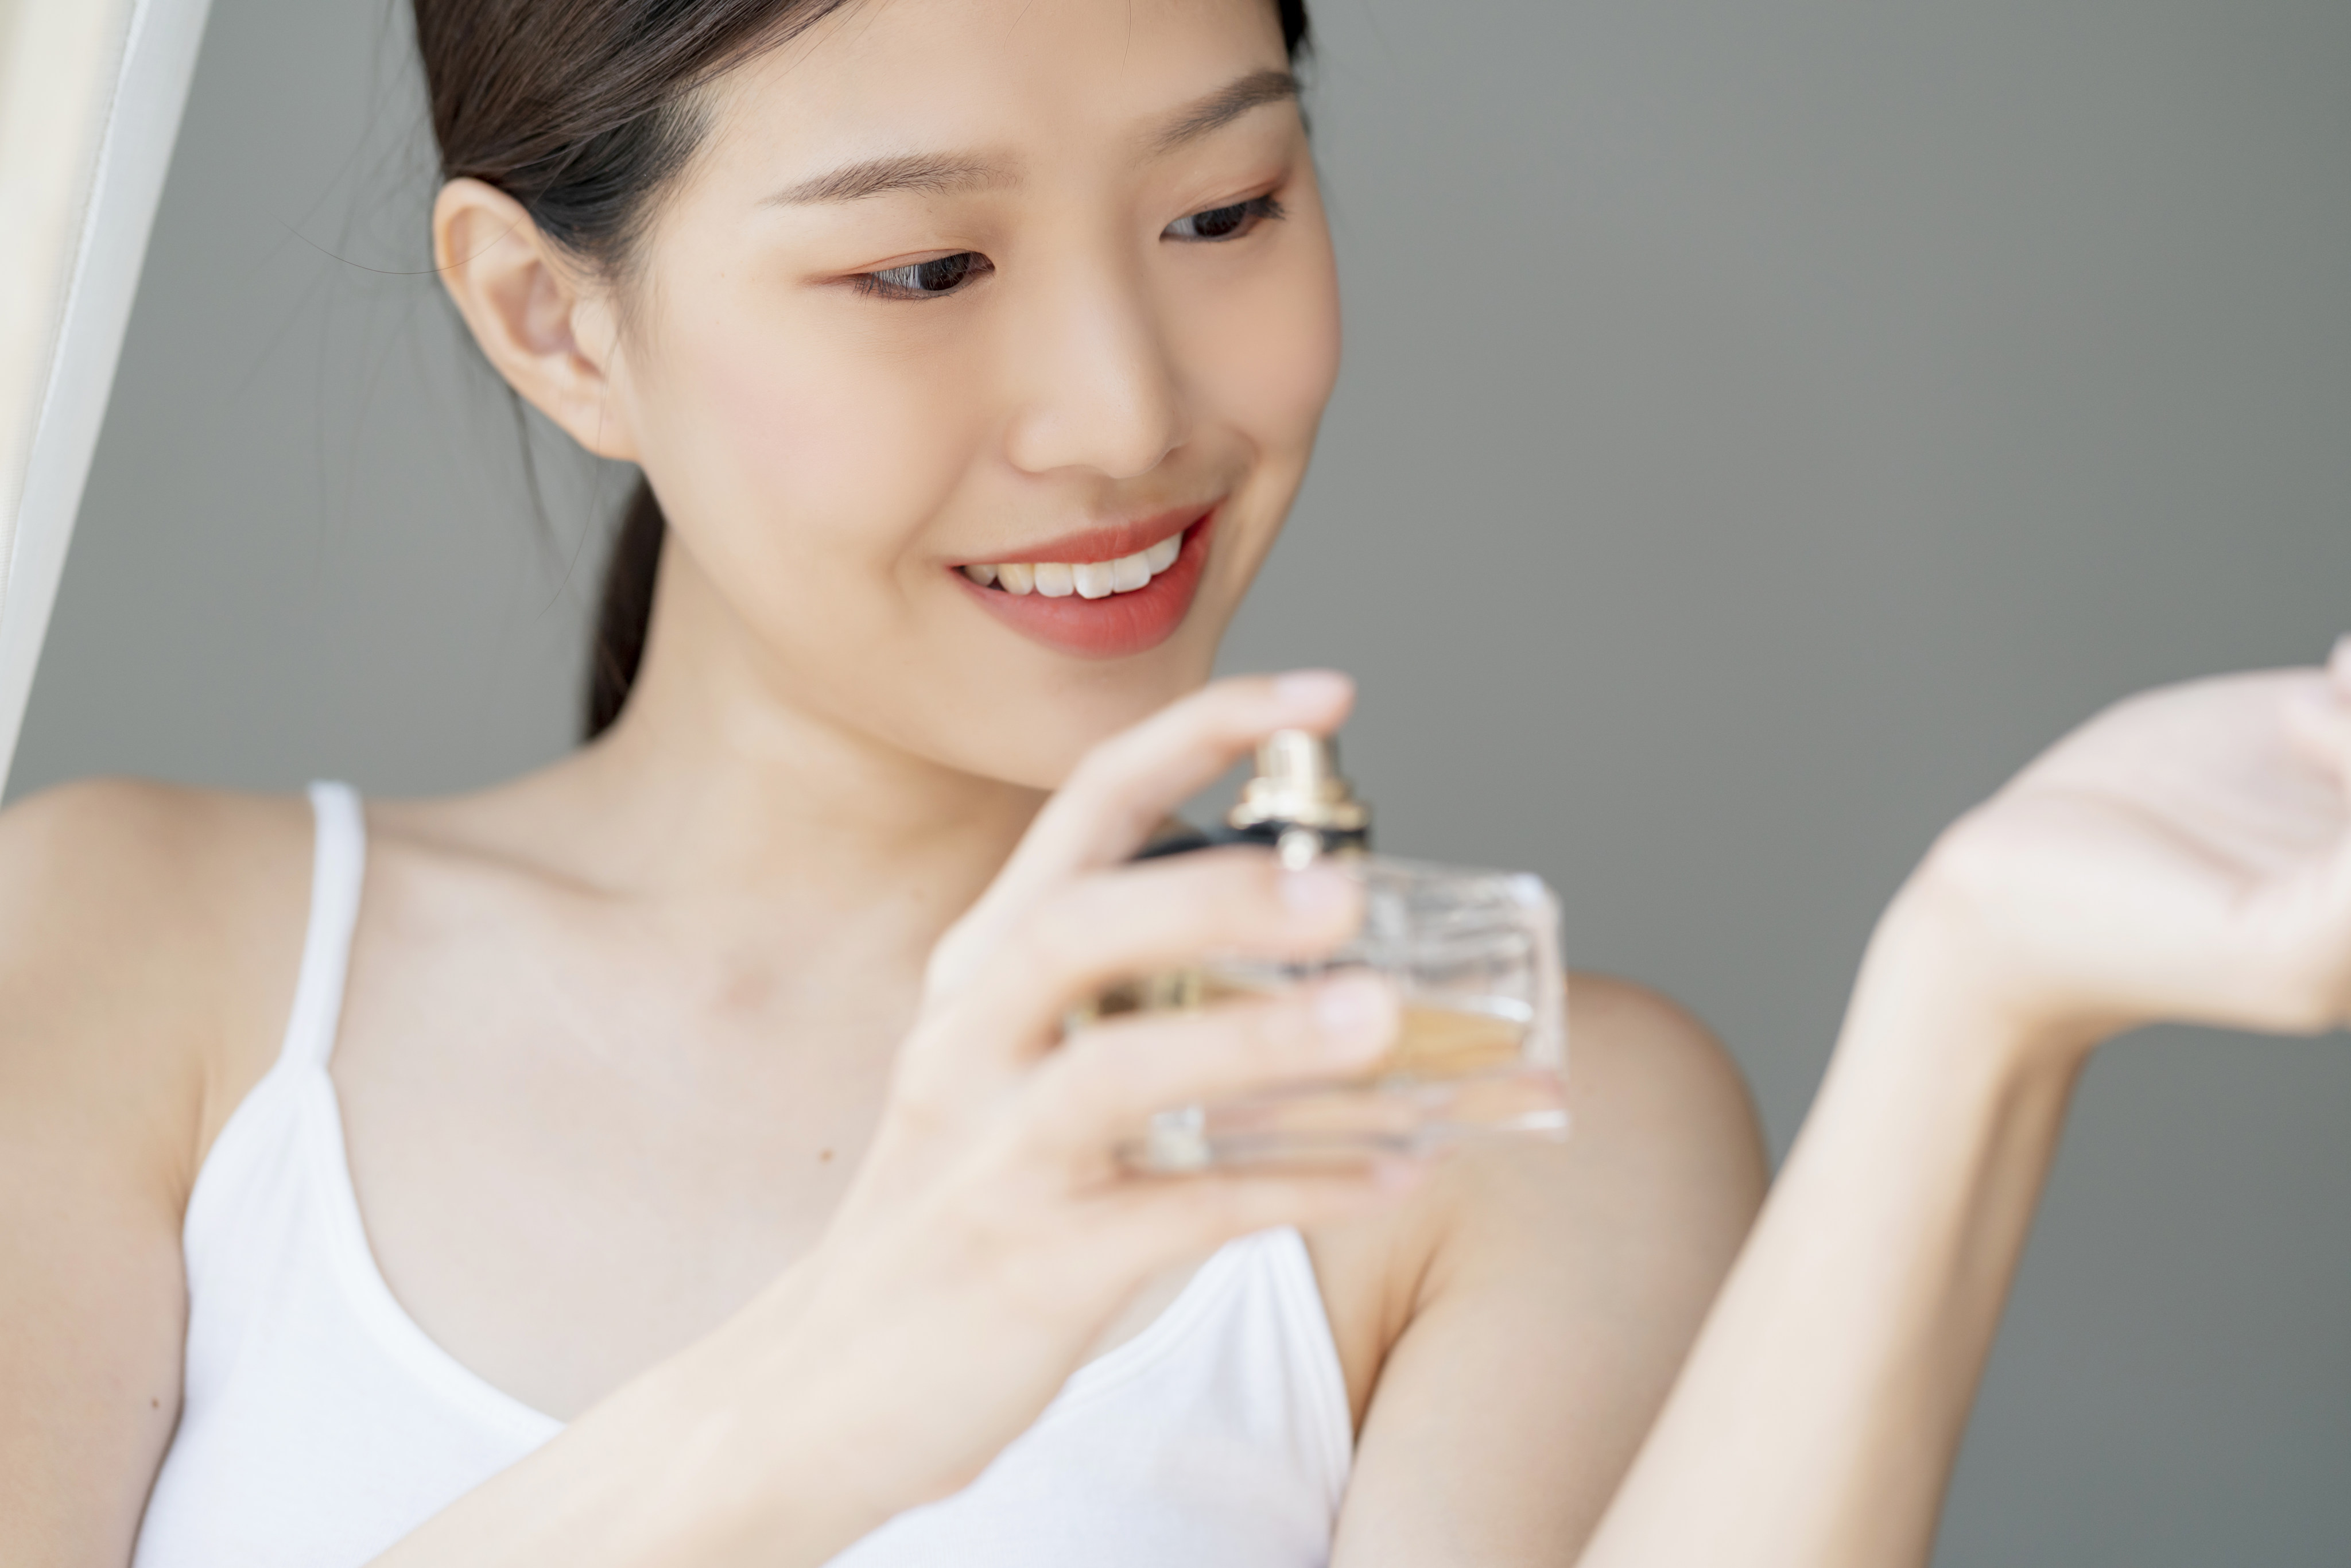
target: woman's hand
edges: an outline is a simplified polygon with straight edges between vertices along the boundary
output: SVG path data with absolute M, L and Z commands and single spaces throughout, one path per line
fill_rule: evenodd
M 2351 639 L 2344 641 L 2327 668 L 2208 678 L 2120 702 L 2069 736 L 1943 836 L 1895 914 L 1924 913 L 1973 997 L 2026 1040 L 2077 1048 L 2138 1023 L 2174 1020 L 2291 1032 L 2323 1031 L 2351 1017 Z
M 900 1511 L 965 1486 L 1043 1410 L 1144 1280 L 1252 1229 L 1322 1223 L 1395 1200 L 1418 1180 L 1416 1165 L 1392 1159 L 1345 1170 L 1146 1177 L 1123 1168 L 1115 1151 L 1161 1109 L 1364 1072 L 1394 1041 L 1397 1001 L 1381 982 L 1362 976 L 1194 1013 L 1127 1016 L 1061 1039 L 1065 1010 L 1111 984 L 1223 951 L 1301 958 L 1331 951 L 1353 935 L 1362 916 L 1359 885 L 1329 867 L 1286 873 L 1264 852 L 1223 850 L 1133 865 L 1128 859 L 1169 811 L 1276 728 L 1333 729 L 1353 700 L 1343 676 L 1312 673 L 1214 685 L 1093 750 L 1044 810 L 990 889 L 937 946 L 871 1151 L 819 1247 L 720 1329 L 598 1404 L 546 1447 L 443 1511 L 378 1562 L 384 1567 L 483 1568 L 517 1563 L 817 1565 Z
M 1369 977 L 1333 981 L 1288 998 L 1105 1022 L 1062 1042 L 1060 1023 L 1069 1006 L 1124 977 L 1192 962 L 1209 948 L 1306 957 L 1340 945 L 1361 921 L 1355 883 L 1326 867 L 1286 873 L 1260 851 L 1225 850 L 1133 865 L 1128 859 L 1167 812 L 1277 727 L 1333 728 L 1353 695 L 1343 677 L 1318 674 L 1219 683 L 1092 751 L 1045 810 L 989 891 L 938 946 L 872 1148 L 824 1241 L 789 1279 L 688 1357 L 727 1437 L 718 1464 L 732 1469 L 746 1521 L 773 1546 L 778 1521 L 758 1504 L 789 1466 L 795 1497 L 816 1485 L 852 1534 L 966 1484 L 1041 1411 L 1142 1281 L 1237 1236 L 1272 1225 L 1321 1223 L 1392 1199 L 1413 1182 L 1413 1167 L 1391 1163 L 1340 1172 L 1144 1177 L 1123 1169 L 1113 1152 L 1159 1109 L 1364 1071 L 1393 1040 L 1395 998 Z
M 2076 730 L 1943 836 L 1881 921 L 1822 1090 L 1665 1410 L 1583 1561 L 1584 1568 L 1687 1562 L 1766 1568 L 1875 1568 L 1927 1562 L 1952 1461 L 2059 1134 L 2074 1081 L 2090 1046 L 2116 1030 L 2160 1019 L 2310 1032 L 2345 1020 L 2351 987 L 2351 644 L 2326 669 L 2215 678 L 2149 693 L 2122 703 Z

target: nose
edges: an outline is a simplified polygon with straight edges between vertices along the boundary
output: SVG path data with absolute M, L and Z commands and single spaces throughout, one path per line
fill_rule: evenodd
M 1096 261 L 1055 269 L 1052 277 L 1037 277 L 1008 346 L 1019 394 L 1007 438 L 1008 458 L 1019 469 L 1035 474 L 1078 468 L 1124 480 L 1148 473 L 1188 437 L 1188 420 L 1181 378 L 1141 271 Z

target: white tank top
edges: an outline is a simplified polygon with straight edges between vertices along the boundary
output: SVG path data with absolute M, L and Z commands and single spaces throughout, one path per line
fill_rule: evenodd
M 549 1439 L 561 1425 L 475 1375 L 425 1334 L 392 1296 L 371 1256 L 348 1169 L 338 1101 L 329 1073 L 366 852 L 360 803 L 348 786 L 317 784 L 310 792 L 319 822 L 311 909 L 293 1010 L 280 1058 L 225 1124 L 194 1182 L 183 1230 L 189 1297 L 183 1414 L 142 1521 L 134 1568 L 360 1568 L 455 1500 Z M 1279 1228 L 1222 1248 L 1145 1332 L 1076 1371 L 1040 1418 L 963 1492 L 900 1516 L 835 1559 L 838 1568 L 1051 1568 L 1117 1563 L 1122 1568 L 1302 1568 L 1323 1563 L 1352 1458 L 1352 1427 L 1342 1371 L 1310 1260 L 1298 1232 Z

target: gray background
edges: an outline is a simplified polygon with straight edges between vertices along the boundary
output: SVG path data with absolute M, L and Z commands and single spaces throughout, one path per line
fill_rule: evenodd
M 1868 923 L 1935 830 L 2082 715 L 2136 687 L 2213 669 L 2312 660 L 2351 613 L 2351 5 L 2278 0 L 1976 0 L 1971 4 L 1322 0 L 1317 123 L 1345 266 L 1350 357 L 1313 480 L 1229 651 L 1233 668 L 1327 661 L 1364 680 L 1350 758 L 1400 852 L 1541 869 L 1565 892 L 1575 959 L 1642 977 L 1686 999 L 1733 1044 L 1782 1149 L 1815 1083 Z M 99 769 L 277 789 L 329 773 L 388 792 L 486 780 L 556 753 L 569 733 L 594 546 L 618 483 L 544 444 L 548 526 L 533 524 L 507 404 L 463 352 L 423 266 L 429 168 L 402 19 L 386 0 L 218 0 L 23 744 L 16 790 Z M 2343 1041 L 2262 1042 L 2168 1031 L 2112 1049 L 2091 1072 L 1964 1457 L 1938 1560 L 1945 1564 L 2340 1563 L 2351 1558 L 2351 1061 Z

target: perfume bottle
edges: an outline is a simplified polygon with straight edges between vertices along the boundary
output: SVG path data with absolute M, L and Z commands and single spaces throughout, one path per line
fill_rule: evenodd
M 1292 870 L 1322 860 L 1362 878 L 1366 911 L 1360 932 L 1334 954 L 1303 964 L 1213 955 L 1196 967 L 1127 982 L 1071 1014 L 1071 1028 L 1133 1010 L 1205 1008 L 1225 998 L 1279 991 L 1339 969 L 1371 968 L 1396 987 L 1403 1013 L 1397 1041 L 1367 1078 L 1160 1113 L 1120 1155 L 1133 1167 L 1164 1174 L 1243 1164 L 1324 1165 L 1489 1137 L 1563 1137 L 1564 996 L 1556 899 L 1537 876 L 1420 863 L 1371 853 L 1371 812 L 1339 771 L 1332 741 L 1294 729 L 1275 733 L 1259 749 L 1256 771 L 1218 833 L 1190 832 L 1145 850 L 1152 856 L 1232 842 L 1264 844 Z

